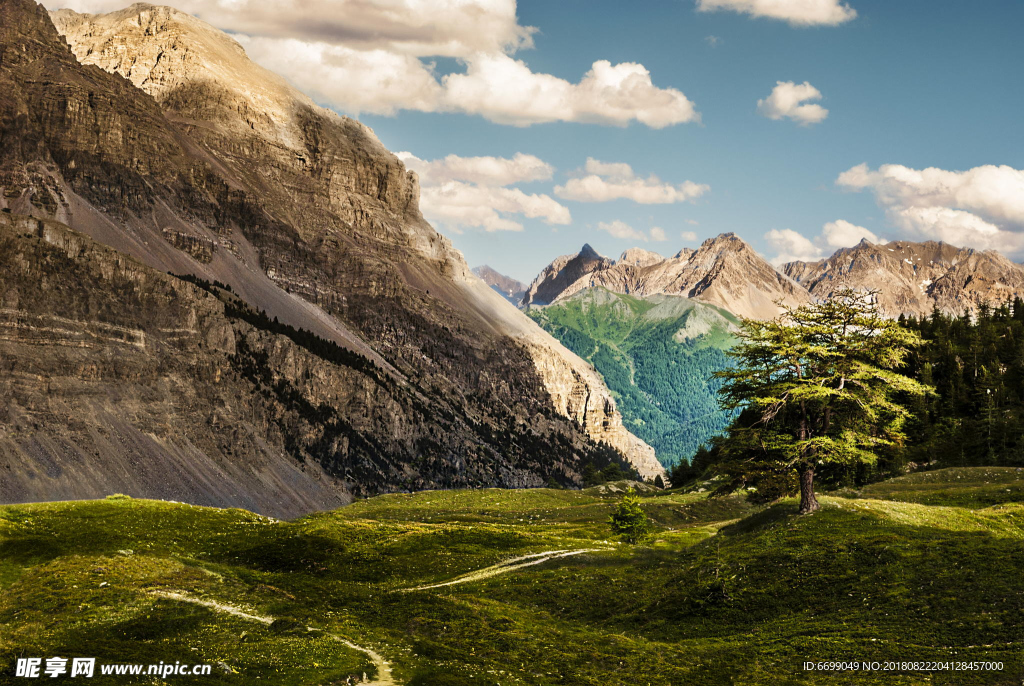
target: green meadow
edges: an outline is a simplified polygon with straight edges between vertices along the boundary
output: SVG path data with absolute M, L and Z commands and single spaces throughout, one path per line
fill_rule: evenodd
M 1019 684 L 1024 673 L 1022 614 L 1024 607 L 1024 472 L 1006 468 L 963 468 L 920 473 L 822 497 L 822 511 L 799 517 L 792 499 L 754 509 L 739 495 L 709 499 L 704 492 L 643 491 L 643 505 L 657 527 L 652 539 L 634 547 L 612 539 L 606 520 L 620 497 L 614 485 L 579 491 L 538 489 L 427 492 L 381 496 L 286 523 L 247 512 L 124 498 L 0 507 L 0 683 L 32 683 L 13 676 L 16 657 L 96 657 L 107 663 L 195 662 L 214 665 L 210 677 L 94 676 L 91 683 L 342 685 L 350 675 L 413 686 L 544 684 Z M 999 671 L 804 671 L 804 661 L 1004 663 Z

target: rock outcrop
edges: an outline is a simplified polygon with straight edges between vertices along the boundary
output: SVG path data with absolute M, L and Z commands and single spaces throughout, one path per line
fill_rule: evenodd
M 997 305 L 1015 297 L 1024 296 L 1024 269 L 995 251 L 979 251 L 967 248 L 960 248 L 941 242 L 919 242 L 897 241 L 876 245 L 864 239 L 856 246 L 839 250 L 829 258 L 816 262 L 794 262 L 783 265 L 784 272 L 807 289 L 815 299 L 826 299 L 842 288 L 877 291 L 879 308 L 888 316 L 926 316 L 935 308 L 947 313 L 958 315 L 974 312 L 983 303 Z
M 551 340 L 543 343 L 549 356 L 534 356 L 537 335 L 521 323 L 532 323 L 471 274 L 461 255 L 419 215 L 417 179 L 363 125 L 317 107 L 283 81 L 250 62 L 235 40 L 176 10 L 140 4 L 111 15 L 77 15 L 66 10 L 53 15 L 75 52 L 71 52 L 44 10 L 29 0 L 5 0 L 0 6 L 0 206 L 12 212 L 67 225 L 152 269 L 226 284 L 240 301 L 285 326 L 366 360 L 378 370 L 355 399 L 328 389 L 350 382 L 336 377 L 312 406 L 352 428 L 346 440 L 325 439 L 309 451 L 285 422 L 276 438 L 255 429 L 253 441 L 280 446 L 294 464 L 316 463 L 335 499 L 392 489 L 465 485 L 535 486 L 550 478 L 576 483 L 582 463 L 608 458 L 598 441 L 610 436 L 624 447 L 631 441 L 601 383 L 587 386 L 589 398 L 607 397 L 610 403 L 572 401 L 564 407 L 551 394 L 577 375 L 578 360 Z M 259 388 L 276 390 L 279 359 L 268 351 L 252 354 Z M 219 429 L 229 435 L 252 424 L 229 414 Z M 393 433 L 402 440 L 360 444 L 359 439 Z M 492 296 L 511 312 L 494 318 Z M 296 509 L 320 507 L 308 501 Z M 103 431 L 100 418 L 90 430 Z
M 788 277 L 778 272 L 741 239 L 730 233 L 706 240 L 696 251 L 685 249 L 668 260 L 648 251 L 628 250 L 618 262 L 601 257 L 587 244 L 578 255 L 559 257 L 540 274 L 530 287 L 523 302 L 524 307 L 548 304 L 589 288 L 602 287 L 614 292 L 647 296 L 659 294 L 678 295 L 719 306 L 739 316 L 757 318 L 772 318 L 781 311 L 780 303 L 793 307 L 810 301 L 807 291 Z

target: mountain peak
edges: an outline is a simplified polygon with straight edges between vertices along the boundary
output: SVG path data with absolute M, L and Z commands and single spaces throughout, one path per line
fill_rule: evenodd
M 602 257 L 599 261 L 582 259 L 583 255 L 559 257 L 536 278 L 524 299 L 524 306 L 550 304 L 590 288 L 604 288 L 612 292 L 645 296 L 660 294 L 682 296 L 721 306 L 737 315 L 758 318 L 771 318 L 779 313 L 778 300 L 790 305 L 799 305 L 809 300 L 808 292 L 776 270 L 733 233 L 725 233 L 705 241 L 697 251 L 684 249 L 677 254 L 677 259 L 666 260 L 656 253 L 638 248 L 627 250 L 617 263 Z
M 603 257 L 588 243 L 585 243 L 578 254 L 579 258 L 580 257 L 595 259 Z
M 665 258 L 658 253 L 637 247 L 634 247 L 623 252 L 615 264 L 621 264 L 632 265 L 638 267 L 644 267 L 653 265 L 662 262 Z

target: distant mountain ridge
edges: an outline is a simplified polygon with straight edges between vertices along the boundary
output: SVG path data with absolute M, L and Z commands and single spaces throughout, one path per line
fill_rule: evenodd
M 974 311 L 984 303 L 999 304 L 1024 294 L 1024 268 L 995 251 L 981 251 L 932 241 L 922 242 L 896 241 L 875 245 L 865 239 L 855 246 L 841 249 L 827 259 L 815 262 L 792 262 L 782 266 L 783 272 L 806 288 L 815 299 L 826 299 L 842 288 L 878 290 L 878 306 L 889 316 L 926 316 L 935 308 L 946 313 L 958 315 Z
M 518 305 L 521 301 L 526 291 L 526 285 L 517 280 L 502 274 L 493 269 L 487 265 L 483 265 L 472 269 L 473 273 L 482 280 L 496 292 L 514 305 Z
M 685 247 L 671 259 L 640 248 L 626 250 L 617 261 L 603 256 L 586 244 L 578 254 L 561 256 L 545 267 L 528 288 L 520 306 L 526 309 L 555 303 L 587 289 L 601 287 L 613 292 L 644 297 L 656 294 L 678 295 L 720 307 L 738 316 L 759 319 L 775 317 L 782 309 L 778 305 L 795 306 L 828 298 L 842 288 L 878 291 L 879 310 L 888 317 L 925 316 L 935 308 L 949 314 L 960 315 L 976 311 L 983 303 L 996 304 L 1024 295 L 1024 267 L 995 252 L 956 247 L 945 243 L 897 241 L 876 245 L 864 240 L 854 247 L 837 250 L 831 257 L 815 262 L 790 262 L 776 270 L 741 239 L 730 233 L 707 239 L 696 251 Z
M 645 297 L 660 294 L 681 296 L 721 307 L 738 316 L 769 319 L 782 311 L 778 303 L 795 306 L 811 301 L 810 294 L 787 276 L 777 271 L 747 244 L 731 232 L 707 240 L 696 250 L 684 249 L 671 258 L 654 259 L 657 253 L 628 251 L 617 261 L 602 256 L 586 244 L 578 254 L 559 257 L 543 270 L 530 286 L 522 303 L 523 308 L 550 304 L 589 288 L 602 287 L 614 292 Z

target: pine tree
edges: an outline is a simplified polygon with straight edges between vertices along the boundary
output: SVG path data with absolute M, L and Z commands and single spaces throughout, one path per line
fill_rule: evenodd
M 614 533 L 620 536 L 630 544 L 636 544 L 648 536 L 653 528 L 651 522 L 641 506 L 640 500 L 631 487 L 620 502 L 616 510 L 609 518 L 609 523 Z
M 734 368 L 717 373 L 725 382 L 720 392 L 723 408 L 744 410 L 717 445 L 726 460 L 720 469 L 733 477 L 733 483 L 743 483 L 745 469 L 762 474 L 794 468 L 799 477 L 801 514 L 819 510 L 814 488 L 814 475 L 819 465 L 831 463 L 875 463 L 877 449 L 904 443 L 903 425 L 911 415 L 904 402 L 909 398 L 933 392 L 929 387 L 894 370 L 902 367 L 910 350 L 922 344 L 919 335 L 879 314 L 873 294 L 844 289 L 828 301 L 789 309 L 773 321 L 743 320 L 739 344 L 730 354 L 738 361 Z

